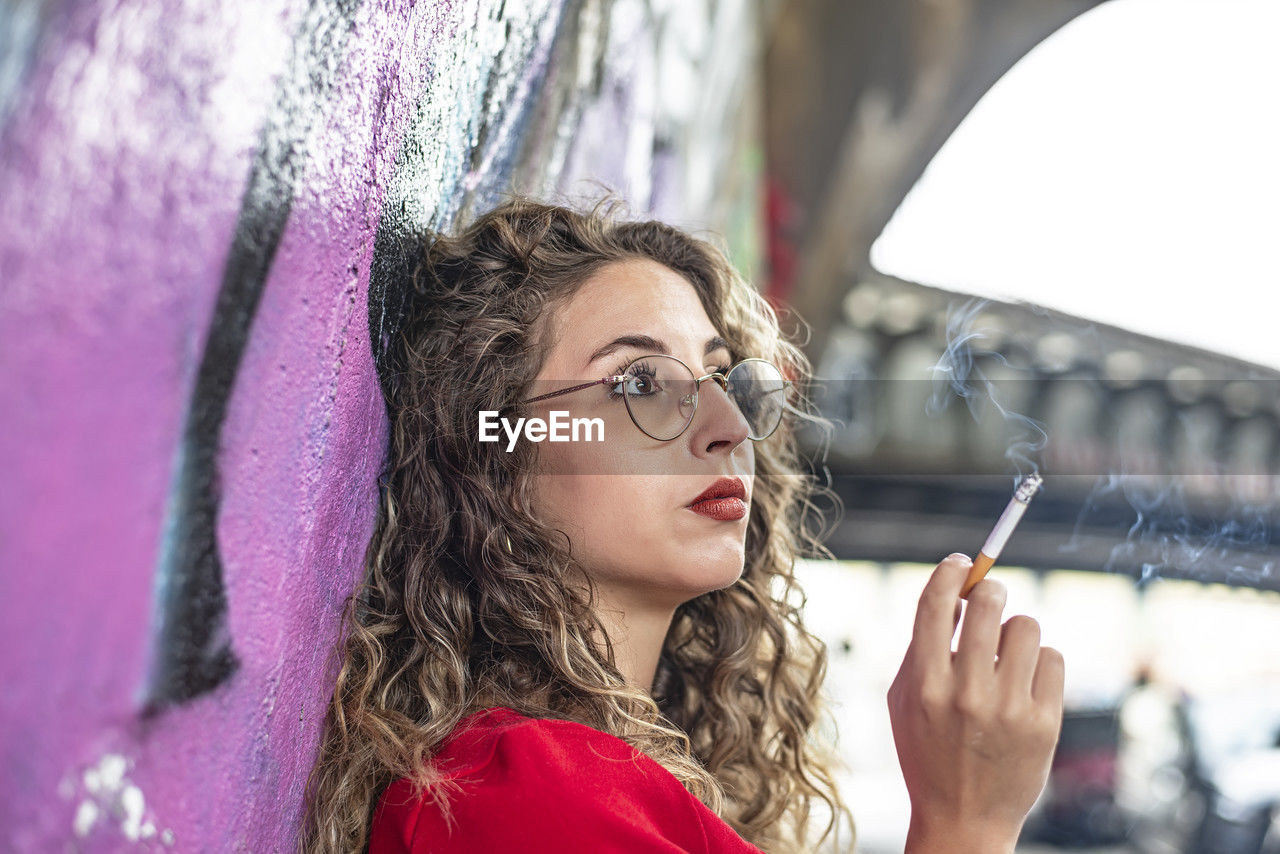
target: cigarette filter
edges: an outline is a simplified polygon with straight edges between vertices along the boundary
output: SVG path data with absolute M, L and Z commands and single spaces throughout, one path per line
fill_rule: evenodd
M 975 559 L 961 591 L 961 597 L 966 598 L 971 590 L 988 572 L 998 557 L 1026 509 L 1030 501 L 1044 482 L 1039 474 L 1032 473 L 1022 480 L 1017 487 L 1013 496 L 1005 508 Z

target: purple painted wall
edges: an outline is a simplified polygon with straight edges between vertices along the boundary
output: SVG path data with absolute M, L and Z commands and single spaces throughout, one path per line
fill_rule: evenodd
M 594 177 L 627 194 L 636 210 L 726 233 L 740 265 L 751 271 L 757 253 L 759 161 L 754 111 L 754 21 L 749 3 L 563 0 L 416 2 L 241 0 L 195 5 L 169 0 L 15 0 L 0 15 L 0 647 L 0 847 L 13 851 L 290 850 L 330 683 L 326 664 L 342 599 L 355 583 L 371 527 L 387 426 L 375 363 L 377 340 L 393 319 L 384 285 L 396 237 L 417 226 L 446 224 L 511 187 L 544 194 L 590 192 L 580 179 Z

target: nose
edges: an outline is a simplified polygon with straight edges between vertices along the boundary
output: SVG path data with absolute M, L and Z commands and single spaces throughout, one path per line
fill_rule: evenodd
M 749 438 L 749 424 L 737 405 L 727 392 L 724 379 L 718 376 L 705 379 L 698 387 L 698 403 L 693 423 L 690 428 L 692 448 L 696 454 L 723 452 L 729 454 Z

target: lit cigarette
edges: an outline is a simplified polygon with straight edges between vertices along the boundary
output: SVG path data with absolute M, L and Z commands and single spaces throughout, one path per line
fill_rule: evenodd
M 1042 479 L 1039 474 L 1033 473 L 1022 480 L 975 559 L 960 593 L 962 598 L 966 598 L 973 587 L 984 578 L 995 562 L 1024 513 L 1030 501 L 1042 484 Z

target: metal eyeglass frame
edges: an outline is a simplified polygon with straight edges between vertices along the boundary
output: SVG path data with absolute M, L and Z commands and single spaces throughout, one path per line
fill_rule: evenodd
M 676 435 L 665 439 L 654 436 L 642 427 L 637 421 L 628 403 L 627 409 L 630 419 L 645 435 L 658 441 L 673 441 L 686 432 L 695 417 L 699 399 L 697 395 L 702 382 L 709 379 L 715 380 L 727 394 L 728 390 L 728 376 L 744 362 L 763 362 L 774 368 L 783 379 L 782 392 L 793 386 L 793 382 L 785 377 L 777 366 L 765 359 L 752 357 L 735 362 L 726 372 L 715 372 L 699 377 L 694 377 L 694 410 L 683 428 Z M 574 392 L 602 384 L 616 384 L 632 378 L 627 372 L 635 363 L 655 357 L 670 358 L 684 366 L 692 378 L 695 374 L 684 362 L 676 357 L 665 354 L 648 354 L 637 357 L 626 364 L 623 374 L 602 378 L 520 401 L 519 406 Z M 781 423 L 780 417 L 778 423 L 768 434 L 758 438 L 748 435 L 752 441 L 762 441 L 772 435 Z M 624 387 L 624 401 L 629 400 Z

